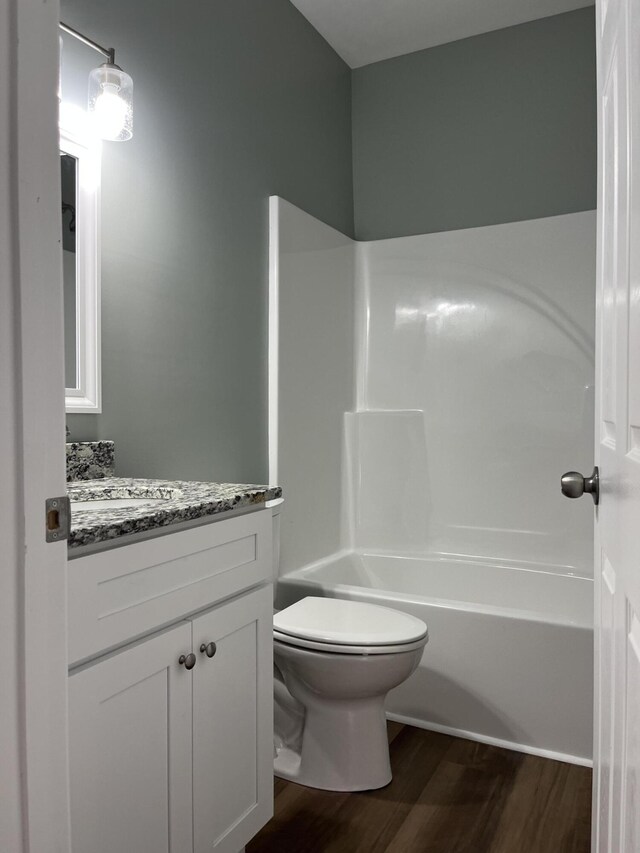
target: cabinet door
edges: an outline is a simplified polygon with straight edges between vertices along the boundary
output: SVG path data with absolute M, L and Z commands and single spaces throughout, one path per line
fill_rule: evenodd
M 193 620 L 193 640 L 198 662 L 194 672 L 193 716 L 194 730 L 193 746 L 194 838 L 194 853 L 237 853 L 270 818 L 273 812 L 273 750 L 272 589 L 269 585 L 221 606 Z M 199 648 L 212 642 L 216 644 L 215 655 L 209 658 Z
M 178 664 L 179 654 L 191 652 L 191 626 L 184 623 L 69 675 L 69 708 L 72 850 L 76 853 L 185 853 L 192 850 L 192 691 L 193 673 Z

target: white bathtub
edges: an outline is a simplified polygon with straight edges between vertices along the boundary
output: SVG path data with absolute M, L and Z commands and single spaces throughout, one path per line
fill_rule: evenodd
M 307 595 L 320 595 L 379 603 L 403 610 L 426 621 L 430 636 L 420 667 L 407 682 L 388 695 L 388 717 L 428 728 L 581 764 L 590 764 L 592 753 L 592 684 L 593 678 L 592 581 L 585 578 L 536 569 L 459 560 L 387 556 L 343 552 L 279 578 L 278 605 L 282 608 Z

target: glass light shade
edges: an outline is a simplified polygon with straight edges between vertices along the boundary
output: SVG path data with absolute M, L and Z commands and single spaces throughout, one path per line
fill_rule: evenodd
M 131 77 L 119 67 L 110 63 L 106 63 L 91 71 L 89 77 L 89 112 L 92 116 L 99 136 L 103 139 L 113 141 L 124 141 L 132 138 L 132 116 L 133 82 Z

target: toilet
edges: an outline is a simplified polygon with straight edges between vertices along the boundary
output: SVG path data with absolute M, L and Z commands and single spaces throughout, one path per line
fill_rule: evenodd
M 310 596 L 274 614 L 274 771 L 276 776 L 310 787 L 343 792 L 381 788 L 392 781 L 384 705 L 386 694 L 407 679 L 417 668 L 428 639 L 427 625 L 413 616 L 387 607 L 356 601 Z M 279 518 L 280 506 L 274 506 L 274 558 L 278 558 Z M 274 561 L 274 580 L 277 576 L 278 563 Z

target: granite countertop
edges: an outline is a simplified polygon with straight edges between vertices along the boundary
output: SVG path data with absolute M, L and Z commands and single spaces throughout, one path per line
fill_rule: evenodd
M 254 506 L 282 496 L 282 488 L 259 485 L 158 480 L 106 477 L 98 480 L 77 480 L 67 484 L 67 492 L 71 500 L 71 527 L 68 542 L 68 548 L 111 542 L 123 536 L 151 531 L 171 525 L 205 518 L 229 511 Z M 74 508 L 74 501 L 125 499 L 145 499 L 135 506 L 81 509 Z

